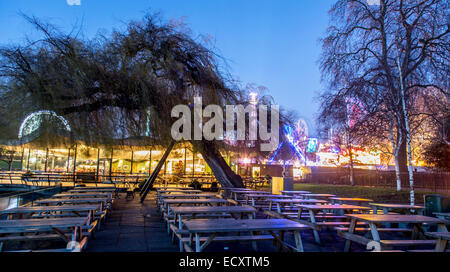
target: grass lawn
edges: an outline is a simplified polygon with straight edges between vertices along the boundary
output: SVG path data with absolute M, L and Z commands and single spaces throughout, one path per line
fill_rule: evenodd
M 409 190 L 403 190 L 397 193 L 396 189 L 388 188 L 363 187 L 357 186 L 328 185 L 324 184 L 294 184 L 294 190 L 302 190 L 309 191 L 312 193 L 325 193 L 334 194 L 340 197 L 356 197 L 372 199 L 376 202 L 387 203 L 409 203 Z M 423 204 L 425 194 L 437 194 L 432 192 L 425 192 L 421 191 L 415 193 L 416 204 Z

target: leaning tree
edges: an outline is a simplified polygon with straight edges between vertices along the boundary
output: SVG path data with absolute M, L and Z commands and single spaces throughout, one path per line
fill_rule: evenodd
M 45 23 L 34 17 L 24 17 L 42 33 L 41 39 L 30 41 L 24 45 L 10 45 L 0 49 L 0 76 L 2 89 L 0 97 L 20 97 L 23 101 L 10 104 L 7 98 L 2 110 L 6 112 L 18 105 L 27 105 L 27 110 L 40 109 L 52 110 L 68 119 L 73 127 L 72 134 L 82 138 L 85 142 L 108 143 L 117 138 L 122 139 L 133 137 L 140 137 L 148 142 L 173 147 L 171 128 L 175 120 L 171 116 L 171 109 L 177 105 L 192 105 L 195 97 L 201 97 L 203 105 L 215 104 L 220 106 L 242 104 L 248 103 L 245 90 L 241 90 L 238 85 L 226 71 L 226 63 L 202 42 L 191 37 L 190 32 L 171 23 L 163 23 L 156 15 L 146 15 L 142 21 L 133 21 L 126 25 L 126 30 L 115 30 L 109 35 L 103 34 L 89 40 L 70 34 L 64 34 L 51 25 Z M 203 139 L 199 141 L 191 141 L 195 149 L 200 152 L 223 187 L 243 187 L 242 178 L 234 173 L 218 151 L 225 143 L 221 141 L 208 141 Z M 232 143 L 236 146 L 243 143 Z

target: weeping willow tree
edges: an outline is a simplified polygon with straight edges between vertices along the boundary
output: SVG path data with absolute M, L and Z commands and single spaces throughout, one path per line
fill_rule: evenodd
M 162 22 L 159 16 L 148 14 L 140 21 L 133 21 L 127 24 L 125 30 L 113 30 L 111 34 L 99 35 L 92 39 L 87 39 L 70 34 L 65 34 L 52 25 L 41 21 L 37 18 L 24 16 L 42 35 L 40 39 L 30 41 L 21 45 L 9 45 L 0 49 L 0 66 L 2 112 L 9 112 L 14 108 L 17 116 L 22 117 L 32 110 L 41 109 L 51 110 L 64 117 L 69 121 L 73 128 L 71 134 L 88 143 L 97 143 L 108 144 L 118 139 L 138 138 L 143 139 L 149 144 L 169 145 L 172 140 L 171 127 L 174 121 L 170 116 L 172 108 L 176 105 L 191 105 L 195 97 L 202 97 L 203 105 L 215 104 L 220 106 L 242 104 L 248 103 L 246 91 L 240 88 L 224 68 L 226 63 L 203 42 L 191 37 L 189 30 L 176 24 Z M 226 144 L 222 141 L 191 141 L 196 150 L 200 152 L 222 186 L 237 187 L 243 186 L 242 179 L 232 171 L 218 151 Z M 246 145 L 248 141 L 244 141 L 233 146 Z M 256 148 L 258 144 L 250 145 Z

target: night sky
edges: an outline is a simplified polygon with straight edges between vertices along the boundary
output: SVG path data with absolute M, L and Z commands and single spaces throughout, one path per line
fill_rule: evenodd
M 227 59 L 230 71 L 235 78 L 241 81 L 244 86 L 250 82 L 267 87 L 268 93 L 275 98 L 276 103 L 287 109 L 295 110 L 299 117 L 305 118 L 312 132 L 315 128 L 314 119 L 318 105 L 314 100 L 320 90 L 324 88 L 326 84 L 321 84 L 318 60 L 321 50 L 318 39 L 324 35 L 328 22 L 328 11 L 334 1 L 330 0 L 309 1 L 299 0 L 179 0 L 81 0 L 81 5 L 71 5 L 67 3 L 76 3 L 80 0 L 0 0 L 0 45 L 22 42 L 26 34 L 33 39 L 34 31 L 19 14 L 21 12 L 47 20 L 67 31 L 82 28 L 81 35 L 90 38 L 100 31 L 106 33 L 115 28 L 123 28 L 124 23 L 132 19 L 139 20 L 146 11 L 160 12 L 163 20 L 182 19 L 192 29 L 194 37 L 201 35 L 211 35 L 214 40 L 214 47 L 220 55 Z

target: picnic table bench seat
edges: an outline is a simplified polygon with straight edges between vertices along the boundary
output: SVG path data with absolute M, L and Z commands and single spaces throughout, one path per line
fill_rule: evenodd
M 6 251 L 9 252 L 14 252 L 18 253 L 25 252 L 80 252 L 84 250 L 86 248 L 88 239 L 86 237 L 79 242 L 79 247 L 73 248 L 63 248 L 53 249 L 35 250 L 26 250 L 10 251 Z
M 412 231 L 412 229 L 404 228 L 378 228 L 377 230 L 380 232 L 396 232 L 411 233 Z M 355 228 L 355 232 L 369 232 L 370 230 L 370 228 Z M 348 227 L 335 227 L 334 229 L 337 231 L 341 231 L 345 232 L 350 230 L 349 229 Z
M 10 236 L 0 237 L 0 242 L 17 241 L 22 241 L 41 240 L 60 240 L 61 236 L 57 234 L 43 234 L 33 235 L 29 234 L 27 235 L 18 235 Z M 83 231 L 82 234 L 83 237 L 90 237 L 92 233 L 92 232 L 87 231 Z
M 345 219 L 346 217 L 347 216 L 335 215 L 318 215 L 314 217 L 317 219 Z M 298 217 L 298 215 L 296 214 L 284 214 L 289 218 L 297 219 Z M 305 215 L 301 215 L 301 219 L 308 218 L 309 218 L 309 213 L 308 215 L 304 214 Z
M 417 250 L 406 250 L 406 252 L 419 253 L 430 253 L 437 252 L 433 249 L 425 250 L 419 250 L 415 249 Z M 450 250 L 446 250 L 445 252 L 447 253 L 450 252 Z
M 338 226 L 345 226 L 350 225 L 350 222 L 348 221 L 336 222 L 332 221 L 320 222 L 321 221 L 315 223 L 315 224 L 323 228 L 333 227 Z M 365 222 L 358 222 L 355 224 L 360 225 L 367 225 L 367 223 Z
M 257 241 L 272 240 L 275 238 L 271 235 L 244 235 L 238 236 L 234 235 L 236 236 L 217 236 L 213 239 L 216 241 L 222 242 L 243 241 Z M 189 237 L 183 237 L 179 239 L 183 245 L 183 248 L 180 247 L 180 251 L 184 250 L 188 252 L 193 250 L 187 245 L 192 241 Z M 208 237 L 200 237 L 199 240 L 201 242 L 205 242 L 210 238 Z
M 387 247 L 400 246 L 410 246 L 429 245 L 435 245 L 437 241 L 433 240 L 380 240 L 380 244 L 383 246 Z

